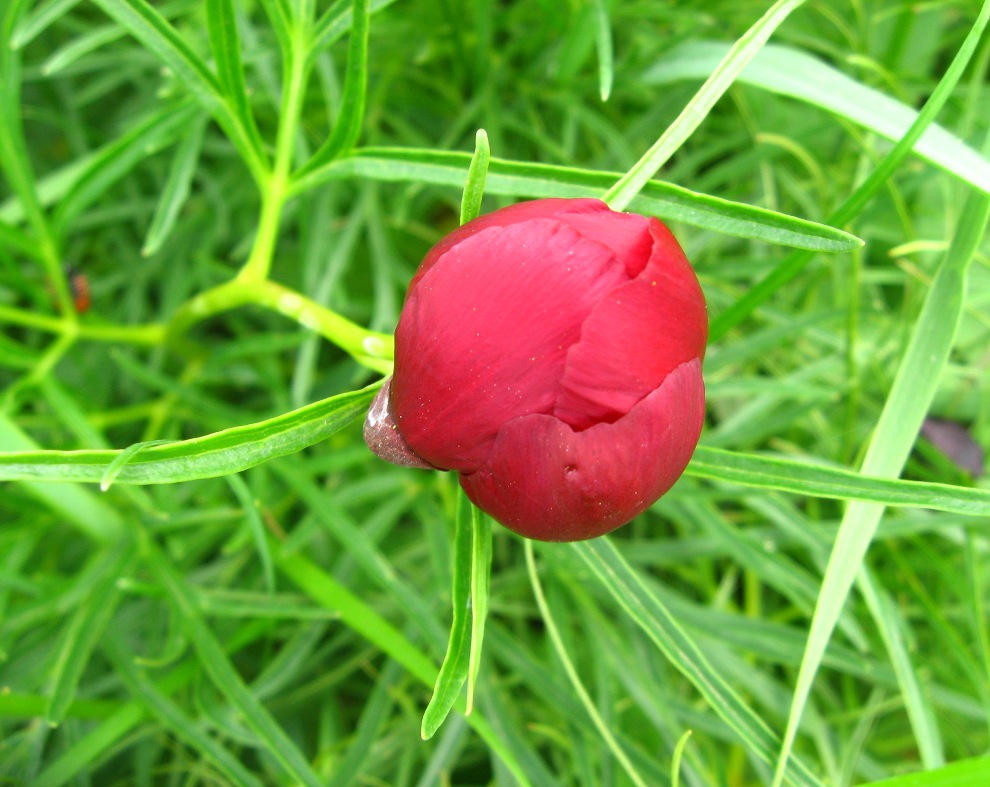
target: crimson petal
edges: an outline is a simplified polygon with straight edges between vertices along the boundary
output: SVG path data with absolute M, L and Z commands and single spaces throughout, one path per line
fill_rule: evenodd
M 575 541 L 596 537 L 621 526 L 655 502 L 679 478 L 694 451 L 704 420 L 704 387 L 699 359 L 678 366 L 659 387 L 634 406 L 627 415 L 611 424 L 599 424 L 578 433 L 553 416 L 538 414 L 524 416 L 506 424 L 495 439 L 490 457 L 481 471 L 461 476 L 461 484 L 471 500 L 509 528 L 526 537 L 547 541 Z
M 579 338 L 581 327 L 596 303 L 625 279 L 625 271 L 608 249 L 583 237 L 554 219 L 529 219 L 525 223 L 485 229 L 461 241 L 447 252 L 422 277 L 405 304 L 396 334 L 396 360 L 390 401 L 401 435 L 417 455 L 436 466 L 469 473 L 482 464 L 500 427 L 508 421 L 532 413 L 549 413 L 554 405 L 568 349 Z
M 563 198 L 547 198 L 516 203 L 493 212 L 482 215 L 462 225 L 448 234 L 432 247 L 422 261 L 407 290 L 407 296 L 412 293 L 421 278 L 453 247 L 485 229 L 492 227 L 502 227 L 533 219 L 549 218 L 562 214 L 575 215 L 608 213 L 609 209 L 605 203 L 600 200 L 592 198 L 569 199 Z
M 695 274 L 671 235 L 657 220 L 650 220 L 650 228 L 655 246 L 649 263 L 637 279 L 618 287 L 596 306 L 582 328 L 581 338 L 569 351 L 554 415 L 579 430 L 603 421 L 612 422 L 626 413 L 647 394 L 656 389 L 673 369 L 689 360 L 703 357 L 707 335 L 707 315 L 704 298 Z

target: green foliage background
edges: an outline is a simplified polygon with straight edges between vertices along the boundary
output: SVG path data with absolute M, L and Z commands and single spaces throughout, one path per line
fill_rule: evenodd
M 963 424 L 977 444 L 990 447 L 990 272 L 985 235 L 990 199 L 990 37 L 985 33 L 990 3 L 841 0 L 750 2 L 315 0 L 0 0 L 0 784 L 464 785 L 789 784 L 982 784 L 990 782 L 990 488 L 917 435 L 926 413 Z M 465 556 L 453 539 L 457 492 L 451 477 L 385 466 L 362 445 L 359 421 L 391 359 L 391 338 L 408 280 L 427 248 L 459 223 L 461 196 L 479 127 L 492 146 L 482 210 L 537 196 L 595 196 L 669 221 L 696 266 L 710 304 L 713 340 L 706 361 L 710 416 L 696 459 L 675 489 L 627 528 L 581 545 L 529 545 L 494 525 L 489 617 L 471 715 L 451 714 L 428 742 L 419 729 L 447 644 L 453 570 Z M 88 279 L 93 306 L 81 315 L 73 305 L 77 272 Z

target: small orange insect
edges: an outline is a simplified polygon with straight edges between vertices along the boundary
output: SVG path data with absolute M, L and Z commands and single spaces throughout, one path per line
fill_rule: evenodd
M 91 303 L 91 292 L 88 277 L 83 273 L 77 269 L 71 266 L 67 266 L 66 271 L 74 306 L 77 313 L 82 314 L 89 310 Z

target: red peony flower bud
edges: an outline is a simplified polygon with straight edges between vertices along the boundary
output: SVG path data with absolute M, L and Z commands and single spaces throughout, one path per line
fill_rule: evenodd
M 367 442 L 378 455 L 399 464 L 456 471 L 470 500 L 506 526 L 527 537 L 548 541 L 571 541 L 597 537 L 622 525 L 654 503 L 680 477 L 696 446 L 704 418 L 704 387 L 700 368 L 707 337 L 707 307 L 698 280 L 671 232 L 657 219 L 615 212 L 596 199 L 546 199 L 518 204 L 481 217 L 455 230 L 430 250 L 410 284 L 396 334 L 395 372 L 372 406 L 364 429 Z

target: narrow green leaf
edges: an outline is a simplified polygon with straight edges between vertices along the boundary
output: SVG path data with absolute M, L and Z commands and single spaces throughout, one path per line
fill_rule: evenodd
M 90 160 L 71 188 L 65 195 L 54 216 L 54 225 L 63 234 L 85 208 L 97 199 L 115 182 L 127 174 L 137 163 L 173 141 L 187 125 L 196 111 L 189 105 L 181 107 L 166 107 L 142 120 Z
M 224 95 L 220 82 L 203 61 L 161 13 L 143 0 L 93 0 L 97 5 L 161 60 L 175 75 L 179 83 L 188 89 L 216 120 L 239 152 L 258 183 L 263 183 L 267 172 L 267 164 L 262 153 L 256 146 L 257 140 L 243 124 Z
M 428 686 L 434 683 L 436 668 L 430 660 L 372 608 L 329 575 L 303 556 L 278 550 L 275 554 L 278 567 L 287 577 L 316 602 L 339 612 L 341 621 L 400 664 L 420 682 Z M 467 718 L 470 724 L 521 785 L 527 786 L 532 784 L 520 762 L 481 714 L 474 712 Z
M 0 221 L 0 244 L 4 245 L 13 250 L 25 255 L 33 257 L 38 257 L 40 253 L 38 249 L 37 242 L 32 239 L 30 235 L 11 225 L 5 222 Z
M 909 154 L 926 129 L 932 124 L 960 80 L 981 39 L 988 22 L 988 5 L 984 3 L 979 16 L 950 65 L 915 120 L 904 134 L 870 174 L 829 218 L 829 225 L 844 226 L 854 219 L 883 186 Z M 795 253 L 790 255 L 762 280 L 748 289 L 743 296 L 715 318 L 710 325 L 709 342 L 715 342 L 744 319 L 782 287 L 797 276 L 815 256 L 807 253 Z
M 220 89 L 238 120 L 241 128 L 251 137 L 252 144 L 256 150 L 261 150 L 262 143 L 251 108 L 241 58 L 241 46 L 233 0 L 206 0 L 206 16 L 210 43 L 217 71 Z
M 144 718 L 144 711 L 136 703 L 124 707 L 99 723 L 94 730 L 85 735 L 61 755 L 54 758 L 32 781 L 32 787 L 59 787 L 71 781 L 77 776 L 90 773 L 89 765 L 132 730 Z
M 532 540 L 524 539 L 524 546 L 527 568 L 533 593 L 542 619 L 555 651 L 574 690 L 578 696 L 599 733 L 632 782 L 639 787 L 646 787 L 646 783 L 612 733 L 583 684 L 571 660 L 543 592 L 535 564 Z
M 911 107 L 857 81 L 808 53 L 782 45 L 768 44 L 738 76 L 737 81 L 812 104 L 896 142 L 904 135 L 918 118 L 918 112 Z M 933 123 L 926 128 L 913 145 L 916 154 L 957 177 L 984 191 L 990 191 L 990 161 L 948 131 Z M 662 84 L 677 80 L 705 77 L 727 53 L 729 45 L 712 41 L 693 41 L 681 45 L 643 75 L 646 82 Z
M 281 0 L 260 0 L 262 5 L 278 40 L 283 60 L 290 56 L 290 51 L 293 45 L 292 26 L 290 14 Z
M 22 485 L 31 495 L 95 541 L 103 543 L 115 543 L 124 537 L 125 523 L 118 511 L 95 493 L 77 484 L 61 484 L 57 486 L 37 481 L 25 480 Z M 4 414 L 0 412 L 0 452 L 39 452 L 37 444 Z
M 41 204 L 31 158 L 27 147 L 22 120 L 21 87 L 21 65 L 18 52 L 10 45 L 13 32 L 28 4 L 23 0 L 13 0 L 0 7 L 0 171 L 5 177 L 13 199 L 8 200 L 18 206 L 28 223 L 32 233 L 38 241 L 38 257 L 45 263 L 48 274 L 56 284 L 61 307 L 68 309 L 70 299 L 61 275 L 60 253 L 47 216 Z M 15 223 L 16 219 L 5 217 L 6 222 Z
M 757 207 L 697 193 L 669 183 L 651 181 L 633 200 L 628 209 L 668 221 L 679 221 L 723 233 L 777 244 L 828 252 L 846 252 L 863 246 L 861 240 L 842 230 Z M 311 172 L 293 183 L 293 192 L 298 193 L 332 179 L 364 178 L 377 181 L 429 183 L 461 188 L 472 157 L 465 153 L 395 148 L 367 148 Z M 596 171 L 491 158 L 485 187 L 486 193 L 531 198 L 556 197 L 597 197 L 619 175 Z
M 322 787 L 323 781 L 314 771 L 300 750 L 243 681 L 202 616 L 191 589 L 166 556 L 149 538 L 141 544 L 145 555 L 145 564 L 161 585 L 179 617 L 189 639 L 199 658 L 199 663 L 214 685 L 239 712 L 243 723 L 255 734 L 267 753 L 281 764 L 292 778 L 309 787 Z
M 780 741 L 758 715 L 750 708 L 727 682 L 720 671 L 708 661 L 701 649 L 671 612 L 647 586 L 606 536 L 594 540 L 569 544 L 570 548 L 586 563 L 604 587 L 637 625 L 653 640 L 674 667 L 680 671 L 698 690 L 712 709 L 739 737 L 753 756 L 768 764 L 772 762 Z M 816 776 L 796 757 L 788 765 L 786 776 L 791 783 L 799 785 L 822 785 Z
M 68 621 L 57 651 L 57 658 L 52 671 L 51 679 L 52 689 L 45 712 L 46 721 L 55 727 L 65 719 L 68 709 L 75 698 L 81 677 L 89 661 L 95 645 L 104 636 L 120 597 L 116 582 L 128 569 L 134 557 L 134 546 L 129 539 L 120 542 L 106 554 L 100 554 L 96 557 L 104 567 L 97 580 Z
M 949 357 L 961 316 L 965 298 L 965 273 L 984 235 L 990 213 L 990 195 L 979 192 L 971 194 L 961 215 L 949 249 L 928 292 L 862 464 L 863 474 L 892 478 L 900 475 L 936 392 L 938 383 Z M 841 610 L 856 579 L 884 511 L 883 504 L 855 501 L 847 508 L 829 560 L 809 634 L 807 647 L 798 677 L 778 766 L 776 784 L 789 756 L 811 688 Z M 932 741 L 931 733 L 923 734 L 926 714 L 921 707 L 908 707 L 920 746 Z M 937 763 L 940 754 L 929 746 L 922 750 L 923 759 Z M 990 16 L 989 0 L 983 6 L 980 18 L 984 26 Z
M 927 692 L 923 690 L 920 677 L 912 664 L 908 642 L 912 639 L 907 620 L 899 608 L 897 600 L 879 584 L 871 572 L 862 571 L 857 579 L 859 586 L 883 641 L 896 675 L 899 688 L 923 764 L 929 768 L 935 768 L 945 764 L 944 746 L 933 706 Z
M 147 448 L 120 469 L 116 482 L 141 484 L 170 483 L 218 476 L 241 471 L 273 458 L 296 452 L 320 441 L 347 425 L 364 413 L 375 393 L 376 386 L 336 396 L 262 422 L 236 427 L 201 437 Z M 108 469 L 122 452 L 102 450 L 60 451 L 25 451 L 0 454 L 0 480 L 86 481 L 100 483 Z M 0 432 L 0 449 L 10 445 L 4 443 Z
M 352 16 L 347 65 L 341 104 L 331 133 L 324 143 L 300 170 L 301 175 L 325 165 L 351 150 L 359 137 L 365 113 L 368 67 L 368 41 L 370 25 L 370 0 L 353 0 Z
M 396 600 L 409 622 L 417 626 L 425 639 L 430 642 L 442 643 L 445 634 L 436 619 L 434 608 L 427 596 L 403 578 L 390 559 L 367 535 L 363 528 L 327 490 L 319 488 L 297 464 L 293 458 L 273 468 L 308 507 L 313 515 L 353 558 L 367 576 L 388 596 Z M 399 497 L 392 503 L 397 516 L 408 508 L 408 500 Z
M 142 255 L 150 256 L 158 251 L 169 237 L 181 210 L 187 199 L 192 181 L 198 162 L 206 125 L 205 118 L 201 118 L 198 122 L 191 122 L 192 129 L 182 139 L 177 149 L 142 249 Z
M 136 667 L 133 654 L 129 652 L 118 633 L 110 631 L 103 641 L 103 648 L 113 663 L 115 675 L 120 678 L 136 701 L 143 707 L 174 736 L 215 766 L 233 784 L 245 787 L 262 787 L 262 783 L 242 765 L 237 757 L 212 737 L 200 723 L 187 716 L 147 675 Z
M 976 516 L 990 516 L 990 490 L 902 480 L 866 475 L 849 470 L 788 459 L 736 452 L 702 446 L 697 449 L 686 471 L 688 475 L 803 495 L 838 499 L 868 501 L 890 506 L 918 507 Z
M 490 149 L 487 134 L 484 129 L 479 129 L 476 134 L 475 150 L 469 166 L 463 192 L 460 213 L 460 224 L 464 224 L 480 215 L 490 158 Z
M 489 598 L 492 556 L 492 531 L 490 519 L 476 508 L 472 507 L 472 553 L 471 576 L 471 626 L 470 649 L 466 696 L 466 715 L 470 714 L 474 707 L 475 687 L 480 672 L 482 648 L 489 605 Z
M 274 565 L 266 535 L 265 528 L 255 500 L 243 479 L 239 474 L 231 474 L 225 478 L 238 500 L 247 522 L 261 562 L 265 587 L 270 595 L 275 592 L 275 578 Z
M 645 185 L 690 136 L 706 117 L 716 103 L 765 44 L 776 29 L 793 10 L 802 4 L 803 0 L 778 0 L 732 47 L 681 113 L 647 152 L 602 198 L 614 210 L 624 210 Z
M 117 453 L 106 469 L 100 480 L 100 492 L 106 492 L 111 487 L 116 478 L 127 464 L 131 462 L 137 454 L 149 447 L 166 444 L 172 441 L 166 440 L 154 440 L 133 444 Z
M 690 729 L 685 731 L 675 746 L 671 763 L 671 787 L 679 787 L 680 779 L 681 761 L 688 742 L 692 733 Z
M 607 101 L 611 93 L 614 75 L 614 59 L 611 28 L 606 0 L 591 0 L 594 12 L 595 32 L 595 41 L 598 60 L 599 90 L 602 102 Z
M 123 37 L 127 34 L 117 25 L 112 24 L 101 27 L 95 28 L 73 38 L 50 53 L 41 65 L 41 70 L 44 75 L 49 76 L 57 74 L 75 63 L 90 53 L 96 51 L 110 43 Z
M 15 28 L 9 45 L 15 49 L 21 49 L 32 41 L 52 24 L 74 8 L 81 0 L 48 0 L 35 7 L 32 13 L 25 16 Z
M 870 787 L 985 787 L 990 781 L 990 758 L 983 757 L 964 760 L 933 770 L 908 774 L 878 781 L 870 782 Z
M 460 488 L 457 494 L 453 564 L 453 579 L 451 596 L 452 619 L 447 650 L 435 683 L 432 697 L 424 713 L 421 725 L 421 735 L 424 740 L 430 739 L 444 722 L 461 692 L 469 672 L 470 654 L 470 639 L 472 628 L 471 603 L 473 556 L 473 532 L 474 506 Z
M 394 661 L 390 661 L 376 678 L 375 687 L 365 701 L 361 716 L 347 752 L 343 759 L 336 763 L 332 777 L 327 783 L 327 787 L 348 787 L 355 782 L 362 783 L 360 777 L 367 767 L 367 761 L 377 743 L 379 743 L 383 727 L 389 719 L 397 691 L 397 686 L 402 676 L 402 666 Z
M 205 63 L 160 12 L 143 0 L 93 0 L 96 4 L 165 63 L 182 83 L 210 109 L 214 109 L 222 100 L 219 82 Z
M 312 38 L 313 42 L 311 50 L 314 55 L 334 43 L 353 28 L 353 6 L 345 1 L 332 4 L 318 21 L 315 26 Z M 372 0 L 369 9 L 370 14 L 374 14 L 396 2 L 396 0 Z M 266 0 L 266 2 L 273 2 L 276 0 Z
M 78 775 L 91 773 L 93 763 L 98 761 L 147 716 L 145 708 L 137 702 L 130 702 L 125 705 L 77 701 L 70 708 L 69 713 L 74 714 L 79 708 L 79 715 L 85 714 L 100 719 L 100 724 L 84 734 L 51 761 L 49 765 L 32 780 L 32 787 L 58 787 L 68 782 Z M 190 684 L 201 675 L 194 662 L 189 661 L 156 679 L 155 686 L 158 691 L 166 695 L 177 691 Z M 263 626 L 253 630 L 250 636 L 227 643 L 232 653 L 250 644 L 268 632 Z M 44 701 L 33 703 L 33 716 L 40 714 Z M 96 709 L 102 709 L 103 713 L 95 714 Z

